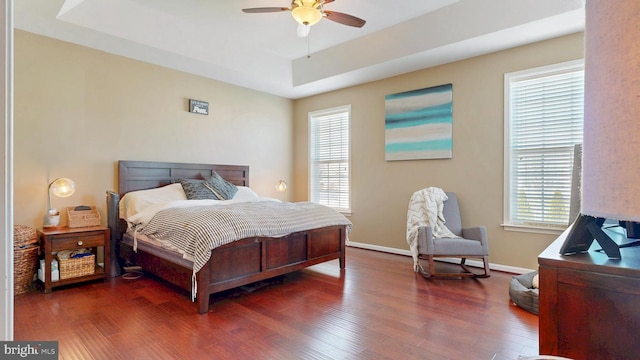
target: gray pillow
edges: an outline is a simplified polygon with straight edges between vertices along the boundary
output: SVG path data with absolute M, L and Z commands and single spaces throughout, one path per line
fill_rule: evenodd
M 206 199 L 221 200 L 210 188 L 204 185 L 205 181 L 204 180 L 184 179 L 180 179 L 179 181 L 182 186 L 187 199 L 190 200 L 202 200 Z
M 214 171 L 212 176 L 206 180 L 205 186 L 213 193 L 220 197 L 220 200 L 227 200 L 232 199 L 238 190 L 237 186 L 223 179 L 218 173 Z

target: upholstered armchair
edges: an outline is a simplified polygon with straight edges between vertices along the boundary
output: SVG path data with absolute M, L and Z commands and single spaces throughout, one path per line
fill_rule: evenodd
M 448 199 L 444 201 L 443 206 L 442 213 L 446 222 L 446 227 L 454 234 L 461 237 L 457 238 L 434 238 L 431 226 L 420 226 L 418 230 L 418 258 L 424 260 L 428 260 L 428 270 L 423 270 L 421 266 L 419 272 L 426 277 L 438 276 L 457 277 L 474 277 L 485 278 L 490 276 L 490 272 L 488 262 L 488 244 L 486 228 L 482 226 L 467 228 L 463 228 L 456 194 L 451 192 L 446 192 Z M 464 272 L 442 273 L 436 273 L 434 266 L 434 257 L 453 258 L 461 258 L 460 264 Z M 475 258 L 482 259 L 484 266 L 484 274 L 477 274 L 469 270 L 465 264 L 466 258 Z

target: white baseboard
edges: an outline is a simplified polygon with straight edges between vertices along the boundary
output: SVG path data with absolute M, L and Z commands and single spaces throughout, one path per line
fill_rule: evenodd
M 407 250 L 369 244 L 349 241 L 346 245 L 351 247 L 377 251 L 408 256 L 412 256 L 411 252 Z M 535 270 L 525 268 L 509 266 L 505 265 L 490 263 L 489 266 L 491 270 L 499 271 L 517 274 L 523 274 L 531 272 Z M 468 259 L 466 265 L 479 268 L 483 268 L 483 261 Z M 459 263 L 460 259 L 450 258 L 438 258 L 437 260 L 439 261 L 455 263 Z

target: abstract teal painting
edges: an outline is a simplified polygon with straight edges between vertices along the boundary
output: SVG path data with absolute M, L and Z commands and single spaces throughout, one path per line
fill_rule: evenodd
M 385 157 L 387 161 L 424 159 L 440 159 L 452 157 L 452 84 L 438 86 L 393 94 L 385 96 Z

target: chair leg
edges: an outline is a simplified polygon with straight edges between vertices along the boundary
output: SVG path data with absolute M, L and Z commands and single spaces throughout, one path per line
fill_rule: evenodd
M 429 268 L 429 273 L 430 277 L 432 277 L 436 275 L 435 269 L 434 258 L 433 256 L 429 256 L 428 258 Z
M 486 278 L 490 277 L 489 270 L 488 256 L 483 256 L 484 270 L 484 274 L 477 274 L 469 269 L 466 265 L 466 257 L 461 257 L 460 265 L 464 272 L 458 273 L 436 273 L 435 268 L 434 260 L 434 256 L 427 255 L 428 270 L 424 270 L 421 266 L 419 272 L 423 277 L 428 279 L 435 277 L 444 277 L 449 278 L 454 277 L 463 278 L 467 277 L 476 278 Z
M 427 256 L 427 268 L 429 268 L 425 271 L 420 265 L 418 272 L 427 279 L 428 279 L 434 276 L 435 274 L 434 266 L 433 261 L 433 256 Z
M 487 278 L 490 277 L 490 272 L 489 265 L 488 256 L 484 256 L 483 258 L 484 268 L 484 275 L 482 275 L 483 278 Z
M 460 265 L 467 274 L 464 275 L 476 278 L 486 278 L 490 277 L 489 270 L 488 256 L 483 256 L 484 273 L 482 274 L 477 274 L 472 271 L 465 265 L 466 259 L 467 258 L 463 257 L 462 256 Z
M 466 265 L 466 257 L 461 257 L 460 265 L 464 272 L 463 272 L 461 276 L 466 277 L 476 277 L 477 275 L 470 270 Z

